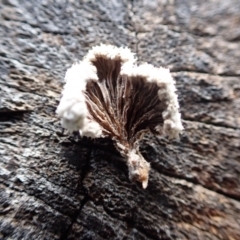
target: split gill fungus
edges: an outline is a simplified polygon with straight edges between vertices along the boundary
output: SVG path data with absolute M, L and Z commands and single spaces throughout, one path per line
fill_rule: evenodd
M 114 46 L 101 44 L 100 46 L 93 47 L 81 61 L 72 65 L 72 67 L 67 70 L 65 78 L 66 83 L 62 93 L 62 97 L 56 112 L 61 119 L 62 126 L 71 131 L 79 131 L 81 135 L 93 138 L 106 137 L 110 137 L 115 142 L 115 146 L 126 160 L 128 167 L 130 180 L 141 182 L 143 189 L 147 187 L 148 183 L 150 164 L 144 159 L 139 150 L 139 144 L 144 135 L 149 132 L 155 135 L 165 135 L 171 138 L 177 138 L 183 129 L 174 80 L 171 75 L 169 70 L 161 67 L 157 68 L 147 63 L 137 66 L 134 54 L 127 48 L 118 48 Z

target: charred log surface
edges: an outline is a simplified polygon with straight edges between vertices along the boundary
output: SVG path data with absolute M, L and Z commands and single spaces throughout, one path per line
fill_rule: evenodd
M 215 1 L 117 1 L 42 1 L 0 0 L 0 7 L 0 188 L 0 239 L 240 239 L 240 72 L 239 68 L 240 48 L 240 4 L 239 0 Z M 137 52 L 139 60 L 158 65 L 170 67 L 176 80 L 185 129 L 180 141 L 171 142 L 165 139 L 147 136 L 142 143 L 141 152 L 152 167 L 148 188 L 145 190 L 129 181 L 127 167 L 110 140 L 103 139 L 91 141 L 63 131 L 54 113 L 60 98 L 65 71 L 74 61 L 82 58 L 90 47 L 103 42 L 118 46 L 125 45 Z

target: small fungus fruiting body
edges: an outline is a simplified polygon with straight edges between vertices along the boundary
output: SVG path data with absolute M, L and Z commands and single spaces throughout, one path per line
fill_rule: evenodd
M 66 83 L 62 93 L 62 97 L 56 112 L 61 119 L 62 126 L 71 131 L 80 131 L 81 135 L 93 138 L 105 137 L 109 137 L 113 139 L 117 148 L 123 157 L 127 160 L 127 164 L 129 169 L 129 178 L 133 181 L 138 181 L 142 183 L 143 188 L 147 188 L 150 165 L 143 157 L 139 151 L 139 144 L 144 135 L 149 132 L 156 135 L 166 135 L 171 138 L 176 138 L 183 129 L 174 80 L 171 75 L 169 70 L 162 67 L 158 68 L 146 63 L 138 66 L 133 53 L 127 48 L 118 48 L 114 46 L 102 44 L 91 49 L 81 62 L 73 64 L 67 71 L 65 78 Z

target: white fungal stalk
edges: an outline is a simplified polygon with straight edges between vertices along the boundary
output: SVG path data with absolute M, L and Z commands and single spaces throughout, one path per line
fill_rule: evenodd
M 102 44 L 90 50 L 82 62 L 73 65 L 67 72 L 65 77 L 66 83 L 63 91 L 61 100 L 56 112 L 61 119 L 62 126 L 71 131 L 79 130 L 81 135 L 93 138 L 106 137 L 112 138 L 115 142 L 117 148 L 126 159 L 129 170 L 129 178 L 134 181 L 138 181 L 142 183 L 143 188 L 147 188 L 150 166 L 142 156 L 139 151 L 139 142 L 146 133 L 151 132 L 152 134 L 159 135 L 165 134 L 171 138 L 176 138 L 183 129 L 181 121 L 181 116 L 178 110 L 179 106 L 174 81 L 168 69 L 162 68 L 158 68 L 146 63 L 139 66 L 136 65 L 134 55 L 128 48 L 119 48 L 109 45 Z

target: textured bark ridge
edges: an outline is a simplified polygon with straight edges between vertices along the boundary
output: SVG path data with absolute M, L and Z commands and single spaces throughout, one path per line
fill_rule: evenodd
M 1 99 L 0 118 L 0 239 L 240 239 L 240 77 L 239 63 L 240 53 L 240 21 L 239 17 L 240 5 L 239 0 L 215 1 L 107 1 L 36 1 L 0 0 L 0 95 Z M 109 139 L 92 140 L 69 134 L 63 130 L 55 112 L 59 103 L 65 72 L 74 62 L 82 58 L 92 46 L 98 45 L 102 42 L 118 46 L 124 45 L 136 52 L 140 63 L 146 61 L 156 66 L 161 66 L 170 68 L 178 90 L 183 123 L 185 129 L 180 141 L 170 141 L 162 137 L 145 136 L 140 147 L 140 154 L 151 164 L 151 172 L 147 189 L 143 190 L 141 186 L 132 183 L 128 178 L 128 170 L 123 158 L 119 154 Z

